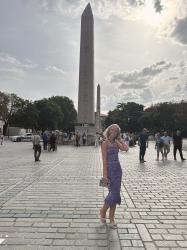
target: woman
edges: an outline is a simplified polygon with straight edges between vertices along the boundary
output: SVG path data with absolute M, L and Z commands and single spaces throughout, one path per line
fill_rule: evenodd
M 110 224 L 109 224 L 111 228 L 117 228 L 117 226 L 114 220 L 115 212 L 116 208 L 116 204 L 121 204 L 120 190 L 121 188 L 122 171 L 118 157 L 118 155 L 119 149 L 124 151 L 128 151 L 128 146 L 121 140 L 120 135 L 120 128 L 117 124 L 113 124 L 107 128 L 104 133 L 105 139 L 102 144 L 101 146 L 103 163 L 103 180 L 106 186 L 108 184 L 109 192 L 106 198 L 103 206 L 100 210 L 100 219 L 102 223 L 106 223 L 106 213 L 109 207 L 110 209 L 109 214 Z

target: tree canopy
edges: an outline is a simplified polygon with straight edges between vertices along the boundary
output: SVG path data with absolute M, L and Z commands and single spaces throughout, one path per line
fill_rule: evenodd
M 59 130 L 72 131 L 74 128 L 74 124 L 77 118 L 77 113 L 75 109 L 72 101 L 68 97 L 60 96 L 55 96 L 48 98 L 46 98 L 32 102 L 28 100 L 25 100 L 13 94 L 7 94 L 0 91 L 0 119 L 2 119 L 4 123 L 4 135 L 6 132 L 8 125 L 13 126 L 35 129 L 39 129 L 43 131 L 47 129 L 52 130 Z
M 167 102 L 155 104 L 148 108 L 144 108 L 144 106 L 133 102 L 123 103 L 119 103 L 115 109 L 109 112 L 107 117 L 105 121 L 105 127 L 106 127 L 113 123 L 117 123 L 121 127 L 122 131 L 137 132 L 141 131 L 145 127 L 153 133 L 160 131 L 166 130 L 167 131 L 172 132 L 178 129 L 182 131 L 185 136 L 187 136 L 187 102 L 181 101 L 183 102 L 177 103 Z

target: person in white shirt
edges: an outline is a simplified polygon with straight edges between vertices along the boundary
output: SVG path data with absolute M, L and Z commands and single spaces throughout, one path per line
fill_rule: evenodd
M 167 158 L 167 156 L 170 151 L 170 146 L 171 138 L 168 136 L 166 131 L 165 130 L 164 134 L 165 135 L 160 138 L 162 139 L 164 143 L 164 148 L 163 146 L 164 152 L 164 156 L 166 160 Z
M 34 152 L 35 162 L 37 161 L 41 161 L 39 160 L 41 153 L 41 148 L 40 141 L 40 137 L 39 133 L 35 133 L 32 138 Z

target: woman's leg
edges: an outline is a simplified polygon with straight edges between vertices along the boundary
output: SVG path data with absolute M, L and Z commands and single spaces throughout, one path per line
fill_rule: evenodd
M 159 160 L 159 149 L 157 145 L 157 160 Z
M 160 148 L 160 151 L 162 155 L 162 161 L 164 161 L 164 155 L 163 148 Z
M 106 213 L 109 207 L 105 202 L 103 206 L 100 210 L 100 214 L 101 218 L 106 218 Z
M 111 207 L 110 208 L 109 215 L 110 223 L 114 223 L 114 219 L 115 215 L 116 205 L 115 205 Z

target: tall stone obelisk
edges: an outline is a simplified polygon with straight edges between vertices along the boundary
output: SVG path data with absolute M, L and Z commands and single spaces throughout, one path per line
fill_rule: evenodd
M 90 3 L 86 7 L 82 14 L 81 21 L 81 28 L 80 51 L 79 74 L 79 82 L 78 105 L 78 122 L 75 127 L 75 131 L 81 135 L 86 132 L 87 138 L 87 144 L 89 145 L 93 144 L 94 140 L 95 132 L 95 122 L 94 91 L 94 20 Z
M 80 54 L 79 77 L 79 84 L 78 105 L 78 123 L 81 124 L 93 124 L 95 123 L 94 114 L 94 21 L 91 7 L 89 2 L 82 14 L 81 21 L 81 31 Z
M 99 132 L 100 134 L 101 130 L 101 126 L 100 111 L 100 86 L 98 83 L 97 88 L 97 100 L 96 115 L 96 123 L 95 121 L 96 132 Z

